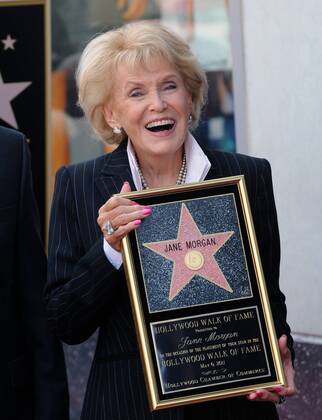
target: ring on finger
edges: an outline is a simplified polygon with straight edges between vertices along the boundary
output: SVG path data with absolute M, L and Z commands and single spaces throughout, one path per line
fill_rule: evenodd
M 103 226 L 102 230 L 108 234 L 106 235 L 111 235 L 117 230 L 115 229 L 114 229 L 110 221 L 108 219 L 107 221 Z

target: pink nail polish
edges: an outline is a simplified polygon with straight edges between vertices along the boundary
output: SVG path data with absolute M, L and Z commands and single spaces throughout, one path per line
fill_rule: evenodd
M 139 219 L 138 219 L 134 221 L 134 225 L 136 225 L 137 226 L 141 224 L 141 220 Z
M 149 208 L 144 208 L 142 212 L 144 215 L 150 215 L 152 212 L 153 211 Z
M 263 392 L 261 391 L 256 391 L 256 395 L 259 397 L 262 397 L 263 396 Z

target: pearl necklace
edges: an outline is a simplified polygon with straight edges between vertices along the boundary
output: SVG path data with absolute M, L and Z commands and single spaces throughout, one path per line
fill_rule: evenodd
M 182 164 L 177 178 L 176 185 L 181 185 L 185 183 L 187 173 L 186 156 L 184 152 L 183 157 Z M 137 165 L 138 172 L 140 177 L 143 189 L 148 189 L 149 187 L 144 177 L 140 167 L 138 161 L 136 161 Z

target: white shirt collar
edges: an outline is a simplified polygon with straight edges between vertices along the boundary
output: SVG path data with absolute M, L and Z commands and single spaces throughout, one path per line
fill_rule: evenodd
M 186 183 L 199 182 L 204 180 L 211 166 L 209 160 L 195 139 L 190 132 L 189 132 L 184 144 L 186 157 L 187 167 Z M 127 151 L 130 167 L 134 184 L 138 190 L 142 190 L 142 185 L 138 170 L 137 163 L 133 146 L 129 138 L 127 147 Z

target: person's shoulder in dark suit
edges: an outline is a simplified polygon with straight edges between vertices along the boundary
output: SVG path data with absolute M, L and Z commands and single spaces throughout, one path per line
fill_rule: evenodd
M 0 303 L 1 351 L 0 380 L 1 420 L 65 420 L 69 418 L 68 392 L 64 357 L 61 343 L 50 334 L 46 321 L 43 291 L 46 279 L 46 258 L 40 236 L 38 212 L 33 192 L 29 150 L 24 134 L 0 126 Z

